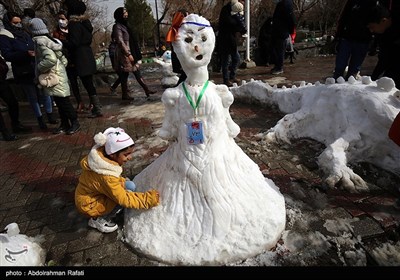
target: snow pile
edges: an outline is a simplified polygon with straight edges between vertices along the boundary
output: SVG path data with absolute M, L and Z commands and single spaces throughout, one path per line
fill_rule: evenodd
M 355 173 L 347 164 L 351 163 L 364 162 L 372 163 L 395 174 L 400 174 L 400 154 L 399 147 L 388 138 L 388 131 L 395 117 L 400 110 L 399 92 L 394 86 L 393 80 L 385 77 L 380 79 L 376 82 L 372 82 L 370 77 L 362 77 L 362 80 L 349 79 L 348 83 L 339 79 L 337 84 L 333 78 L 328 78 L 325 84 L 306 85 L 304 81 L 300 87 L 286 88 L 274 88 L 260 81 L 253 81 L 231 89 L 235 99 L 277 105 L 282 112 L 287 113 L 279 122 L 264 135 L 263 140 L 268 141 L 289 142 L 298 138 L 311 138 L 325 144 L 326 148 L 319 157 L 318 163 L 326 176 L 325 181 L 328 186 L 332 187 L 339 183 L 346 189 L 352 192 L 367 190 L 367 186 L 363 179 Z
M 5 227 L 7 234 L 0 234 L 0 240 L 1 244 L 0 248 L 1 254 L 0 262 L 0 266 L 43 266 L 45 261 L 45 252 L 40 246 L 35 239 L 22 234 L 19 234 L 20 232 L 18 225 L 15 223 L 11 223 Z

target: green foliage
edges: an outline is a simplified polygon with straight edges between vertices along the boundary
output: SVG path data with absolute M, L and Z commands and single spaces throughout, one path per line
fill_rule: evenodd
M 57 266 L 57 262 L 53 260 L 50 260 L 47 264 L 47 266 Z
M 156 24 L 155 20 L 153 16 L 152 10 L 148 3 L 144 0 L 126 0 L 125 6 L 127 10 L 129 15 L 128 19 L 128 23 L 129 27 L 133 29 L 138 36 L 139 42 L 142 47 L 146 44 L 147 45 L 153 45 L 154 43 L 155 26 Z

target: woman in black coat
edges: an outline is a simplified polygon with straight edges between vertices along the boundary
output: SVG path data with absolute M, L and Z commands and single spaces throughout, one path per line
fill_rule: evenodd
M 66 0 L 65 4 L 68 10 L 69 21 L 68 24 L 68 30 L 67 43 L 66 47 L 68 51 L 70 62 L 76 67 L 77 75 L 81 78 L 82 83 L 89 95 L 90 101 L 93 107 L 89 117 L 94 118 L 102 116 L 101 105 L 95 88 L 93 82 L 93 76 L 96 71 L 96 64 L 93 52 L 91 48 L 93 27 L 88 17 L 84 14 L 86 10 L 86 5 L 82 2 L 78 0 Z
M 286 48 L 286 40 L 290 34 L 293 34 L 295 29 L 295 18 L 293 8 L 293 0 L 274 0 L 276 6 L 273 14 L 272 25 L 272 32 L 271 36 L 272 44 L 272 50 L 274 66 L 271 70 L 271 74 L 277 75 L 283 73 L 283 68 L 284 56 Z

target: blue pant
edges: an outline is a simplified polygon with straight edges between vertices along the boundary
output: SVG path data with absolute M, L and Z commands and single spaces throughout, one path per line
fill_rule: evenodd
M 221 62 L 222 72 L 224 83 L 228 81 L 236 78 L 236 71 L 238 67 L 240 60 L 240 55 L 238 51 L 231 53 L 222 53 L 221 56 Z M 231 65 L 229 65 L 229 59 L 231 56 Z
M 345 39 L 341 39 L 339 43 L 338 52 L 336 56 L 335 72 L 333 77 L 336 79 L 341 76 L 347 80 L 351 75 L 356 75 L 360 70 L 363 62 L 368 52 L 369 44 L 368 42 L 358 42 Z M 344 71 L 348 65 L 348 69 L 346 77 L 344 77 Z
M 120 214 L 124 208 L 120 205 L 116 205 L 112 211 L 108 214 L 102 217 L 105 218 L 107 220 L 109 220 L 115 217 L 115 216 Z M 135 191 L 136 187 L 135 183 L 133 181 L 127 180 L 126 179 L 125 186 L 126 190 L 129 191 Z
M 33 110 L 36 117 L 38 117 L 42 116 L 42 115 L 38 99 L 39 97 L 44 106 L 46 113 L 52 113 L 52 102 L 50 96 L 47 96 L 40 92 L 36 86 L 37 85 L 31 84 L 20 84 L 20 85 L 26 96 Z

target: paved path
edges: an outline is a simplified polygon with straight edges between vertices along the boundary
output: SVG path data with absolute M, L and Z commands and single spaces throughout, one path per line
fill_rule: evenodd
M 41 238 L 43 248 L 47 251 L 46 262 L 64 266 L 151 266 L 159 263 L 140 256 L 121 241 L 121 231 L 105 235 L 87 227 L 87 221 L 76 212 L 73 199 L 74 191 L 80 171 L 79 160 L 88 153 L 93 144 L 93 135 L 110 126 L 122 126 L 136 139 L 137 149 L 134 159 L 125 170 L 125 175 L 134 176 L 166 149 L 166 144 L 154 134 L 161 125 L 163 114 L 159 71 L 151 71 L 153 66 L 143 65 L 144 74 L 148 81 L 158 92 L 147 101 L 135 82 L 131 85 L 135 99 L 132 103 L 121 100 L 121 96 L 109 96 L 107 87 L 97 87 L 104 111 L 104 117 L 91 120 L 80 114 L 81 130 L 73 136 L 53 135 L 49 132 L 40 131 L 26 102 L 21 102 L 21 113 L 23 122 L 33 126 L 33 134 L 21 135 L 19 141 L 9 142 L 0 141 L 0 229 L 12 222 L 17 222 L 23 234 Z M 283 115 L 275 108 L 236 103 L 231 106 L 232 118 L 242 127 L 237 142 L 242 148 L 260 167 L 265 176 L 273 180 L 286 198 L 288 216 L 287 229 L 293 238 L 300 235 L 306 244 L 296 248 L 293 252 L 279 251 L 282 239 L 275 251 L 278 265 L 331 265 L 335 266 L 356 265 L 354 257 L 348 256 L 362 251 L 361 265 L 377 265 L 382 264 L 376 253 L 381 244 L 396 244 L 399 239 L 400 212 L 393 205 L 398 194 L 396 190 L 400 178 L 370 165 L 360 164 L 352 167 L 369 183 L 371 191 L 363 194 L 352 194 L 339 189 L 327 189 L 323 186 L 316 158 L 323 149 L 323 145 L 309 139 L 296 140 L 292 145 L 262 144 L 255 138 L 256 133 L 268 131 Z M 247 80 L 251 78 L 266 80 L 271 84 L 295 84 L 304 80 L 308 82 L 324 81 L 332 71 L 334 57 L 300 58 L 293 65 L 285 64 L 285 73 L 277 77 L 267 74 L 270 68 L 260 67 L 238 71 L 238 78 Z M 331 246 L 320 254 L 312 255 L 319 247 L 313 241 L 320 232 Z M 339 233 L 332 233 L 327 225 L 331 221 L 351 224 L 352 228 Z M 255 260 L 235 265 L 272 265 L 268 262 Z M 365 71 L 371 71 L 376 58 L 368 58 Z M 212 73 L 211 78 L 216 82 L 222 82 L 220 73 Z M 340 236 L 349 234 L 344 245 Z M 83 93 L 87 103 L 87 94 Z

